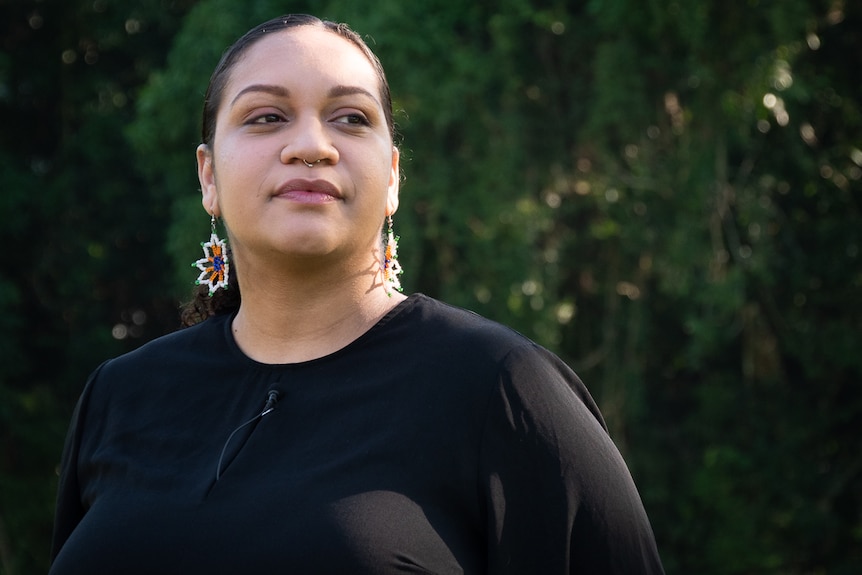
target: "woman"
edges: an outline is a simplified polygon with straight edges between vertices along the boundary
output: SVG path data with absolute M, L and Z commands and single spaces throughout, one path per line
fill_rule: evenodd
M 231 250 L 229 258 L 215 232 L 198 264 L 204 299 L 186 317 L 203 321 L 104 364 L 91 376 L 74 415 L 64 455 L 58 501 L 52 573 L 488 573 L 662 573 L 653 537 L 636 489 L 592 399 L 576 375 L 554 355 L 507 328 L 418 294 L 406 297 L 399 293 L 391 221 L 398 206 L 399 154 L 394 144 L 389 88 L 377 58 L 350 29 L 307 16 L 287 16 L 257 26 L 229 49 L 213 74 L 204 109 L 203 142 L 196 152 L 204 210 L 224 221 Z

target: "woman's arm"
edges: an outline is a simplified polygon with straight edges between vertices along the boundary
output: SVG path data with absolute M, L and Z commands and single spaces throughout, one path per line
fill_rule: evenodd
M 537 346 L 523 346 L 508 354 L 488 406 L 480 468 L 486 504 L 489 574 L 542 573 L 546 575 L 585 574 L 647 575 L 663 573 L 652 530 L 630 473 L 608 434 L 596 405 L 578 377 L 556 356 Z
M 78 457 L 90 393 L 93 383 L 102 367 L 102 365 L 91 374 L 74 410 L 66 437 L 60 465 L 60 475 L 57 494 L 51 553 L 51 559 L 54 560 L 69 537 L 83 517 L 86 511 L 81 498 L 78 471 Z

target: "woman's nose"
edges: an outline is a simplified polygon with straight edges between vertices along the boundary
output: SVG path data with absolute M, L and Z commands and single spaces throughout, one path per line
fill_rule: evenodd
M 304 117 L 296 120 L 293 126 L 285 132 L 286 138 L 280 154 L 281 162 L 287 164 L 300 162 L 310 165 L 327 162 L 333 164 L 338 161 L 338 152 L 327 133 L 325 121 L 315 117 Z

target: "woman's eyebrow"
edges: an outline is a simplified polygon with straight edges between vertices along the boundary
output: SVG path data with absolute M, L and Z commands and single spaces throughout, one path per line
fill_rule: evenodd
M 230 105 L 233 105 L 243 96 L 249 93 L 261 92 L 281 97 L 290 97 L 290 91 L 284 87 L 279 85 L 259 84 L 252 84 L 240 90 L 232 100 Z M 378 98 L 372 93 L 364 88 L 358 86 L 342 85 L 335 85 L 328 92 L 328 98 L 334 98 L 351 95 L 364 95 L 379 104 Z
M 374 101 L 379 104 L 378 98 L 374 94 L 363 88 L 358 86 L 340 85 L 336 85 L 329 90 L 328 95 L 331 98 L 335 98 L 343 96 L 359 94 L 364 95 L 370 98 Z
M 239 91 L 231 102 L 232 107 L 240 98 L 242 96 L 248 93 L 261 92 L 270 94 L 281 97 L 288 97 L 291 92 L 282 86 L 276 85 L 258 84 L 254 84 L 246 87 Z

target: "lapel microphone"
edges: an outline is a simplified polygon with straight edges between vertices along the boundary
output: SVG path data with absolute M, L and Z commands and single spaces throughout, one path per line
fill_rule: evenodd
M 280 397 L 280 393 L 276 389 L 272 389 L 268 391 L 266 402 L 262 411 L 259 415 L 259 417 L 263 417 L 275 409 L 276 404 L 277 404 Z

